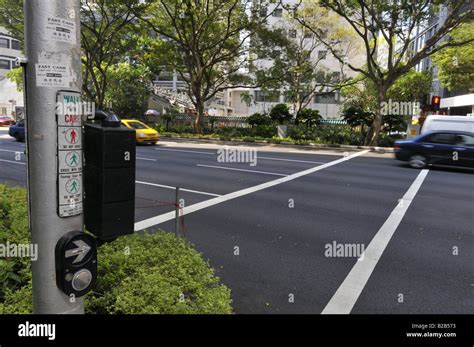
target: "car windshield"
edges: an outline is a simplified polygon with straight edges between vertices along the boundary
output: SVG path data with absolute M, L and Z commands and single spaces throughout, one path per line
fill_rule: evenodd
M 135 121 L 133 122 L 128 122 L 128 125 L 134 129 L 140 130 L 141 129 L 148 129 L 148 127 L 144 124 L 140 122 Z

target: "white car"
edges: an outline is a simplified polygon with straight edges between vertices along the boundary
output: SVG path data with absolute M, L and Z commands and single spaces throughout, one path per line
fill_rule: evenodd
M 423 124 L 421 134 L 423 134 L 434 131 L 459 131 L 463 132 L 474 133 L 474 117 L 470 116 L 456 116 L 436 115 L 432 115 L 427 117 Z

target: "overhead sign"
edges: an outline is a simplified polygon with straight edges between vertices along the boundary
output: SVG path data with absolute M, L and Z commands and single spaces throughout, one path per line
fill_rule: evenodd
M 83 197 L 82 164 L 83 160 L 82 145 L 82 132 L 81 107 L 80 109 L 81 101 L 80 94 L 75 92 L 59 92 L 57 97 L 56 114 L 57 118 L 58 160 L 58 213 L 60 217 L 67 217 L 81 214 L 83 209 Z

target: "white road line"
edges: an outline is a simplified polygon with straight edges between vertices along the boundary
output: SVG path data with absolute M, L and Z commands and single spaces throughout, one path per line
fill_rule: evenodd
M 360 260 L 356 262 L 352 269 L 324 309 L 321 314 L 349 314 L 369 279 L 379 260 L 415 197 L 426 177 L 429 171 L 425 169 L 421 171 L 406 193 L 392 212 L 386 221 L 379 230 L 365 250 Z
M 221 195 L 205 192 L 193 190 L 188 189 L 180 188 L 180 191 L 183 191 L 198 194 L 216 197 L 222 196 Z M 175 190 L 177 188 L 175 187 L 152 183 L 140 181 L 136 181 L 137 185 L 138 184 L 153 186 L 169 189 L 171 189 Z
M 293 162 L 308 163 L 323 164 L 326 162 L 311 161 L 299 160 L 291 159 L 287 159 L 271 157 L 264 157 L 258 156 L 257 158 L 258 160 L 262 159 L 267 160 L 284 161 Z
M 162 151 L 182 152 L 187 153 L 201 154 L 212 155 L 216 155 L 216 153 L 211 152 L 193 151 L 185 150 L 169 149 L 155 148 L 155 150 Z
M 277 176 L 281 176 L 285 177 L 289 175 L 284 174 L 269 172 L 253 170 L 242 169 L 226 167 L 209 165 L 197 164 L 198 167 L 202 167 L 218 169 L 229 170 L 234 171 L 238 171 L 254 173 L 270 175 Z
M 15 153 L 19 153 L 24 154 L 24 149 L 22 150 L 16 150 L 18 151 L 10 150 L 0 149 L 1 152 L 6 152 Z
M 137 160 L 152 161 L 156 162 L 158 160 L 156 159 L 144 158 L 140 157 L 136 157 Z
M 316 172 L 341 163 L 369 152 L 367 149 L 363 151 L 359 152 L 337 160 L 302 171 L 293 174 L 288 176 L 276 179 L 272 181 L 261 184 L 211 199 L 185 207 L 182 211 L 182 215 L 189 214 L 227 201 L 278 185 Z M 175 218 L 175 211 L 174 211 L 160 215 L 135 223 L 135 231 L 143 230 L 160 224 L 166 222 Z
M 14 164 L 25 165 L 27 164 L 22 162 L 16 161 L 12 161 L 8 160 L 0 159 L 1 162 L 13 163 Z

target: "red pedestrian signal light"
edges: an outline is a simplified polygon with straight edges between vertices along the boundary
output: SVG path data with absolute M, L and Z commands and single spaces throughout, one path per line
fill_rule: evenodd
M 431 102 L 432 107 L 432 111 L 438 111 L 440 108 L 440 97 L 438 96 L 433 96 L 432 99 L 432 104 Z

